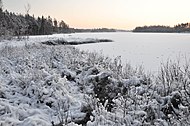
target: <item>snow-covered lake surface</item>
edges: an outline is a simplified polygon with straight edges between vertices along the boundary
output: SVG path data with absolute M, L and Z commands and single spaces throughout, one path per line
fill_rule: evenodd
M 3 47 L 3 45 L 17 46 L 21 46 L 27 43 L 36 43 L 60 39 L 64 39 L 69 42 L 74 41 L 79 42 L 94 39 L 109 39 L 115 41 L 113 42 L 98 43 L 88 44 L 77 45 L 75 46 L 81 50 L 85 50 L 85 51 L 102 53 L 104 55 L 113 58 L 120 56 L 123 64 L 130 63 L 133 67 L 137 67 L 141 65 L 145 68 L 145 71 L 150 71 L 154 73 L 159 69 L 161 63 L 165 63 L 168 59 L 172 60 L 176 60 L 180 59 L 181 64 L 185 64 L 185 59 L 190 60 L 190 34 L 186 33 L 143 33 L 121 32 L 114 32 L 112 33 L 84 33 L 62 34 L 47 35 L 37 36 L 30 36 L 28 40 L 25 39 L 20 41 L 8 41 L 0 42 L 0 47 Z
M 190 34 L 167 33 L 140 33 L 122 32 L 119 32 L 115 33 L 83 33 L 71 34 L 72 37 L 85 38 L 103 38 L 110 39 L 114 40 L 114 42 L 108 43 L 101 43 L 91 44 L 79 45 L 75 46 L 81 49 L 81 50 L 85 50 L 94 51 L 100 52 L 107 56 L 109 56 L 113 58 L 119 56 L 121 56 L 122 60 L 123 63 L 127 62 L 131 63 L 131 65 L 135 67 L 136 66 L 143 65 L 146 71 L 157 71 L 161 63 L 161 62 L 165 62 L 169 59 L 173 60 L 177 60 L 180 58 L 181 62 L 184 63 L 185 57 L 188 59 L 190 58 Z

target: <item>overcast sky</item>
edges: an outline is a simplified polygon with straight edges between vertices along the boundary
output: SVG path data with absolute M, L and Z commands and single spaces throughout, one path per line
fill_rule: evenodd
M 93 28 L 104 27 L 113 28 L 128 29 L 132 29 L 137 26 L 152 25 L 168 25 L 172 26 L 178 23 L 184 23 L 190 21 L 190 0 L 3 0 L 4 8 L 12 12 L 21 13 L 25 13 L 25 6 L 28 2 L 31 6 L 30 14 L 34 14 L 36 17 L 42 15 L 46 16 L 50 15 L 53 19 L 53 17 L 59 20 L 63 19 L 67 23 L 72 27 L 81 28 Z

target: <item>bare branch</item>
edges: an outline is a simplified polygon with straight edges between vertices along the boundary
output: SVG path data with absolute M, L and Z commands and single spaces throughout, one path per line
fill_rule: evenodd
M 28 2 L 26 6 L 25 4 L 25 11 L 27 15 L 28 15 L 31 8 L 31 6 Z

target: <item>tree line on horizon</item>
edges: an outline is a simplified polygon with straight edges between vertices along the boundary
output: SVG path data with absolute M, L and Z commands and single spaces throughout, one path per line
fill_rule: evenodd
M 35 18 L 35 17 L 33 14 L 32 17 L 29 13 L 30 9 L 30 5 L 25 6 L 25 11 L 27 12 L 23 15 L 24 14 L 15 14 L 14 12 L 10 12 L 6 10 L 3 10 L 3 4 L 2 0 L 0 0 L 0 37 L 5 37 L 5 38 L 9 36 L 18 36 L 39 35 L 49 35 L 55 33 L 64 33 L 83 32 L 116 32 L 116 30 L 114 29 L 103 28 L 89 29 L 84 29 L 70 28 L 68 24 L 66 24 L 63 20 L 59 21 L 56 19 L 49 16 L 48 17 L 44 17 L 43 15 L 40 17 Z
M 181 33 L 190 32 L 190 23 L 183 23 L 175 25 L 174 26 L 174 27 L 160 25 L 146 26 L 141 27 L 137 27 L 132 31 L 135 32 L 159 32 L 163 33 L 161 32 L 165 33 L 163 32 L 170 33 Z
M 3 5 L 2 0 L 0 0 L 0 36 L 13 36 L 32 35 L 46 35 L 56 33 L 60 33 L 69 32 L 69 25 L 64 22 L 63 20 L 59 21 L 54 18 L 53 20 L 50 16 L 46 17 L 43 16 L 35 18 L 33 14 L 33 16 L 29 15 L 29 9 L 27 10 L 25 15 L 20 14 L 16 14 L 12 12 L 6 11 L 8 10 L 3 11 Z

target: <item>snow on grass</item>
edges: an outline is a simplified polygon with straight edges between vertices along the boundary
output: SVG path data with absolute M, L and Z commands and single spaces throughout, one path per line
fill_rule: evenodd
M 118 57 L 113 60 L 109 58 L 93 52 L 87 52 L 81 51 L 71 46 L 49 46 L 40 44 L 40 42 L 52 39 L 47 36 L 40 36 L 38 37 L 31 37 L 27 40 L 6 42 L 1 43 L 0 54 L 0 125 L 4 125 L 25 126 L 25 125 L 34 126 L 68 125 L 70 126 L 79 125 L 95 126 L 114 125 L 123 126 L 127 125 L 131 126 L 144 125 L 189 125 L 190 121 L 189 111 L 190 109 L 189 105 L 190 101 L 189 85 L 190 79 L 189 75 L 190 71 L 187 64 L 184 70 L 180 68 L 175 64 L 170 63 L 169 67 L 163 66 L 158 77 L 152 77 L 147 75 L 140 69 L 134 69 L 128 64 L 123 68 Z

